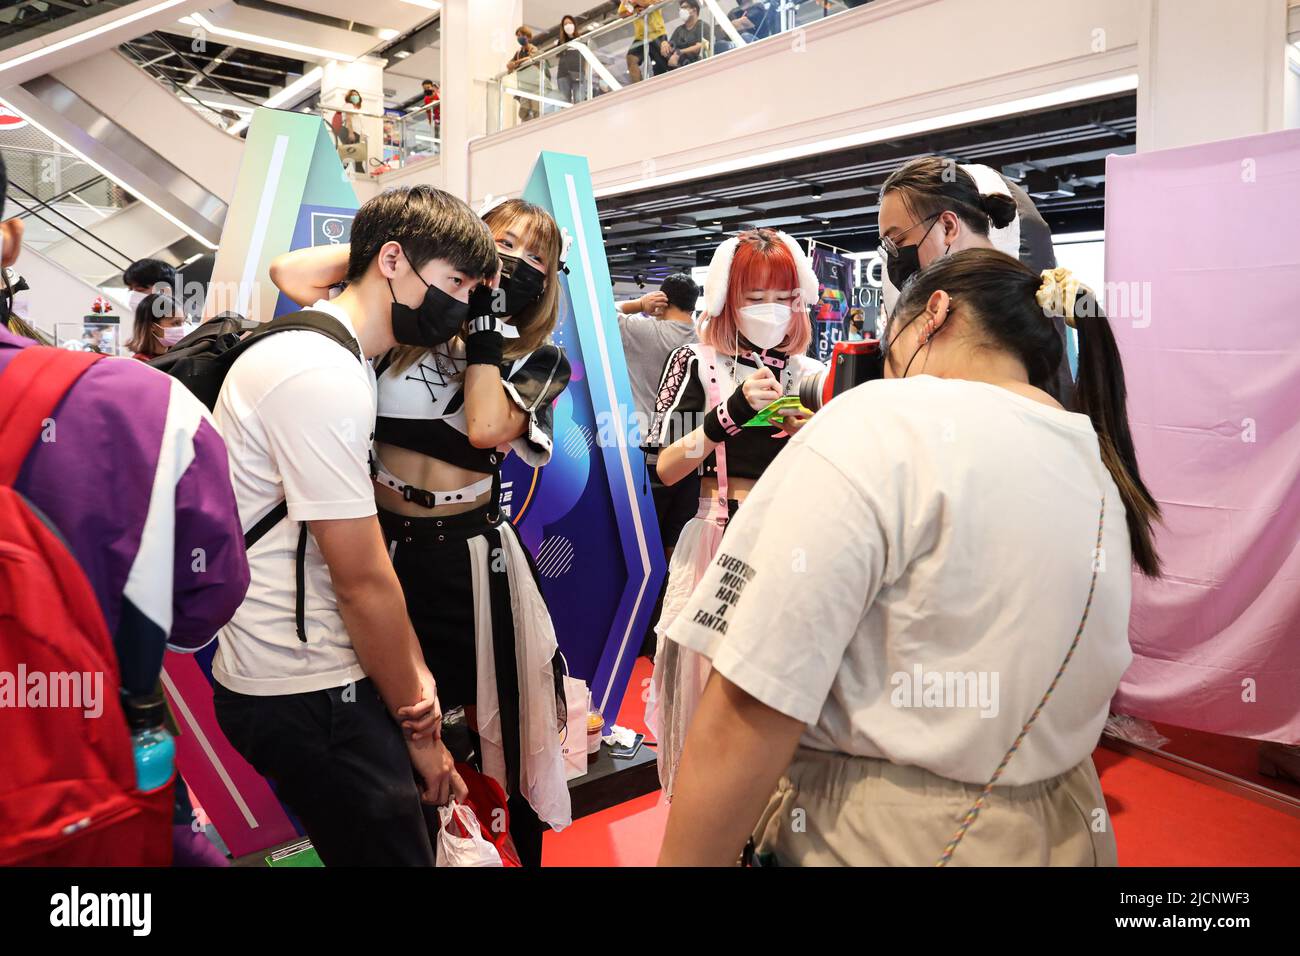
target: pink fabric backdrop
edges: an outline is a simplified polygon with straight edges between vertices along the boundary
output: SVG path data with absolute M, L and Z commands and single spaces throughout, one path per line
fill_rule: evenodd
M 1142 474 L 1165 513 L 1158 541 L 1166 576 L 1154 583 L 1135 573 L 1130 633 L 1135 656 L 1114 703 L 1114 711 L 1206 731 L 1300 743 L 1300 365 L 1300 130 L 1107 159 L 1106 280 L 1112 323 L 1126 366 L 1130 413 Z

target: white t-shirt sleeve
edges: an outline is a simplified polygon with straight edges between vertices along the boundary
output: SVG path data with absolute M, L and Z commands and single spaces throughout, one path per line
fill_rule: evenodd
M 368 456 L 374 419 L 372 398 L 364 382 L 335 368 L 324 366 L 302 370 L 273 388 L 258 404 L 258 414 L 266 434 L 270 452 L 280 474 L 291 521 L 303 521 L 367 517 L 377 513 L 373 486 L 370 478 Z
M 851 479 L 806 442 L 795 442 L 773 462 L 730 524 L 716 556 L 687 605 L 667 633 L 670 638 L 709 657 L 723 676 L 769 707 L 809 724 L 816 724 L 846 651 L 868 606 L 881 587 L 887 559 L 886 538 L 874 509 Z

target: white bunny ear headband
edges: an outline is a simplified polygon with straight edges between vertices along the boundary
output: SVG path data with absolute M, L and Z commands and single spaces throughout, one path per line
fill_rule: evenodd
M 558 259 L 558 269 L 568 274 L 567 260 L 574 238 L 565 227 L 560 227 L 561 237 L 561 247 Z M 509 200 L 508 196 L 493 197 L 490 193 L 484 200 L 478 211 L 478 217 L 483 218 L 491 211 Z
M 717 249 L 711 261 L 704 285 L 704 312 L 709 316 L 721 315 L 726 303 L 731 267 L 739 242 L 739 237 L 733 237 L 724 241 Z M 791 236 L 779 230 L 772 230 L 789 249 L 796 265 L 799 288 L 806 306 L 811 307 L 818 301 L 819 283 L 805 252 Z

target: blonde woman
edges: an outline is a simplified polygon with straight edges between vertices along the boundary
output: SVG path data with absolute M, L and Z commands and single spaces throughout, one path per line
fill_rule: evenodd
M 437 680 L 443 713 L 462 706 L 477 737 L 480 767 L 507 791 L 511 835 L 524 865 L 540 865 L 543 829 L 561 829 L 572 821 L 558 737 L 565 715 L 556 693 L 556 638 L 530 556 L 500 509 L 500 471 L 507 454 L 516 453 L 533 466 L 545 465 L 552 452 L 553 404 L 568 383 L 571 369 L 563 350 L 549 341 L 557 321 L 562 243 L 561 231 L 546 210 L 522 200 L 509 200 L 485 214 L 501 263 L 500 282 L 471 292 L 471 321 L 450 340 L 431 347 L 401 346 L 377 361 L 378 402 L 373 465 L 379 516 L 427 664 Z M 311 303 L 342 278 L 338 248 L 291 253 L 272 264 L 272 279 L 294 302 Z

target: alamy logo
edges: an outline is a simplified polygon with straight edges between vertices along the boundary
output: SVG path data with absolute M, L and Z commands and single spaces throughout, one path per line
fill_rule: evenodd
M 81 709 L 85 717 L 95 719 L 103 714 L 103 672 L 60 672 L 28 671 L 25 663 L 20 663 L 16 673 L 0 670 L 0 708 L 70 708 Z
M 900 671 L 891 675 L 891 705 L 901 708 L 970 708 L 979 710 L 981 718 L 992 718 L 998 715 L 999 678 L 997 672 L 952 672 L 926 671 L 917 663 L 911 673 Z
M 82 893 L 75 884 L 68 893 L 56 893 L 51 898 L 50 925 L 56 927 L 130 927 L 134 936 L 148 936 L 151 931 L 151 893 Z

